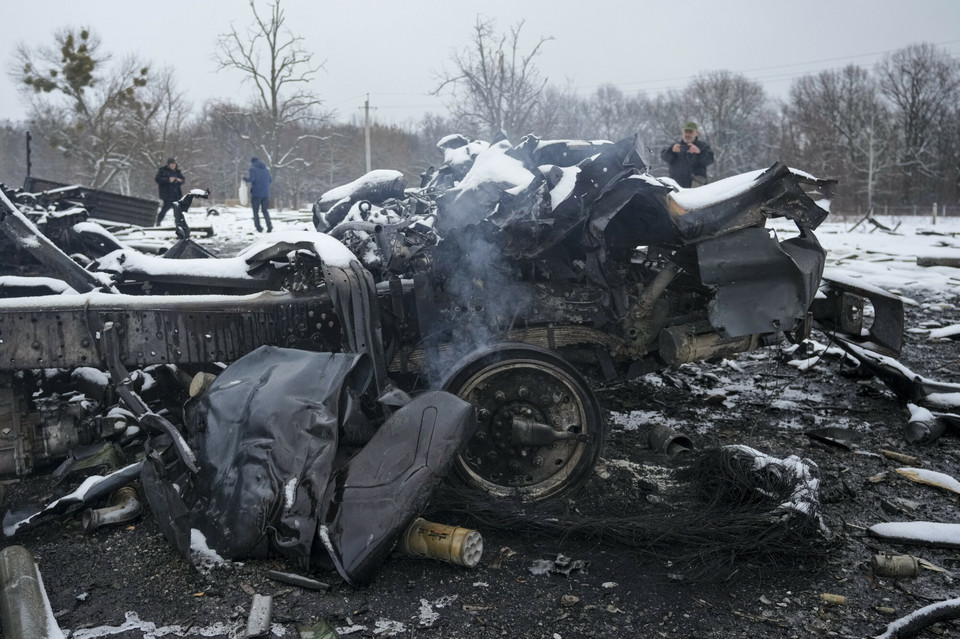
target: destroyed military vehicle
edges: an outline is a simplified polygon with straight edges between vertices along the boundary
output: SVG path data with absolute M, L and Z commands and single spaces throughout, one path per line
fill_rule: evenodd
M 156 433 L 194 470 L 199 462 L 190 450 L 191 413 L 209 390 L 188 401 L 184 386 L 199 373 L 213 375 L 262 346 L 363 357 L 342 366 L 353 438 L 362 446 L 399 407 L 427 389 L 441 389 L 473 404 L 477 427 L 451 455 L 451 477 L 493 494 L 539 500 L 569 493 L 587 480 L 604 443 L 604 419 L 591 387 L 684 363 L 725 356 L 807 336 L 812 327 L 888 355 L 899 351 L 903 323 L 900 301 L 880 291 L 822 279 L 825 254 L 813 231 L 826 218 L 835 184 L 778 164 L 691 190 L 648 174 L 636 137 L 617 142 L 543 141 L 528 135 L 516 146 L 504 140 L 491 144 L 451 135 L 440 142 L 445 164 L 424 174 L 420 187 L 408 188 L 399 171 L 376 171 L 326 194 L 313 207 L 317 232 L 286 231 L 261 239 L 233 258 L 167 259 L 123 247 L 94 259 L 86 269 L 67 259 L 23 217 L 8 192 L 3 198 L 1 228 L 67 284 L 45 296 L 0 299 L 0 363 L 6 434 L 0 447 L 0 473 L 21 474 L 62 459 L 75 447 L 104 439 L 125 442 Z M 43 379 L 57 376 L 77 381 L 75 395 L 85 400 L 41 409 Z M 782 239 L 765 222 L 774 217 L 792 221 L 797 233 Z M 104 369 L 113 375 L 93 396 L 79 389 Z M 474 428 L 460 413 L 454 423 Z M 865 299 L 873 317 L 864 318 Z

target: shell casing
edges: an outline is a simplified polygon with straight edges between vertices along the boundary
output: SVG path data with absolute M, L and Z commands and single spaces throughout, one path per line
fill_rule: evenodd
M 418 518 L 410 526 L 404 534 L 399 545 L 400 551 L 412 556 L 432 558 L 472 568 L 479 563 L 483 550 L 483 542 L 481 534 L 477 530 L 434 523 Z

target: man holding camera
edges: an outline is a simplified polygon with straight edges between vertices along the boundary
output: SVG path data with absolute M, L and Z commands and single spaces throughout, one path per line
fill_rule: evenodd
M 714 154 L 708 142 L 698 139 L 698 127 L 695 122 L 691 121 L 684 124 L 682 138 L 678 140 L 671 146 L 664 148 L 661 153 L 661 159 L 669 165 L 669 174 L 681 187 L 688 188 L 699 186 L 707 183 L 706 167 L 714 162 Z

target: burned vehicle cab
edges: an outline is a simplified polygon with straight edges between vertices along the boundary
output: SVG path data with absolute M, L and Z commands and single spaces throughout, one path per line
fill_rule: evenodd
M 483 148 L 460 180 L 436 197 L 437 211 L 429 226 L 439 239 L 409 250 L 411 216 L 363 235 L 367 242 L 375 241 L 383 323 L 391 373 L 401 378 L 413 375 L 454 392 L 477 406 L 479 430 L 456 463 L 456 476 L 493 493 L 537 500 L 566 492 L 587 480 L 604 441 L 604 421 L 590 385 L 622 380 L 682 363 L 729 355 L 807 335 L 814 319 L 810 311 L 816 298 L 819 318 L 832 325 L 855 312 L 856 296 L 820 293 L 825 253 L 812 231 L 826 218 L 835 182 L 817 179 L 779 164 L 696 189 L 681 189 L 647 174 L 634 137 L 617 143 L 545 142 L 529 137 L 516 147 L 503 142 Z M 795 236 L 783 239 L 765 224 L 770 217 L 793 221 Z M 861 327 L 847 326 L 861 339 Z M 417 261 L 399 259 L 413 253 Z

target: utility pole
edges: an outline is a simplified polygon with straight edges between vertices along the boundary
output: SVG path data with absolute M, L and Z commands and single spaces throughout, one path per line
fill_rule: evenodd
M 370 116 L 369 95 L 368 93 L 364 105 L 365 152 L 366 164 L 366 171 L 368 174 L 371 170 L 371 155 L 370 132 Z
M 27 178 L 31 177 L 32 164 L 31 161 L 31 141 L 32 137 L 28 130 L 26 133 L 26 176 Z

